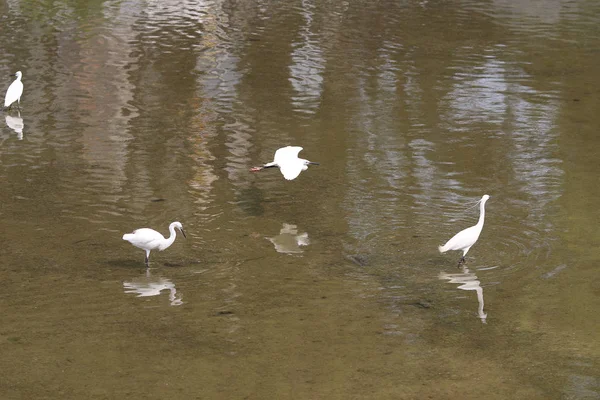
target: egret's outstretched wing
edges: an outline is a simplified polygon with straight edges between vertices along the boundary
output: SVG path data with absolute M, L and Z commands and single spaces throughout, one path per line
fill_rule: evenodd
M 284 165 L 292 160 L 298 159 L 298 153 L 304 148 L 297 146 L 288 146 L 278 149 L 275 153 L 274 158 L 274 162 L 280 166 Z
M 304 148 L 297 146 L 288 146 L 279 149 L 275 152 L 274 163 L 279 166 L 280 170 L 283 175 L 285 179 L 290 180 L 295 179 L 301 173 L 304 168 L 304 162 L 298 158 L 298 154 Z
M 286 180 L 292 180 L 299 176 L 299 174 L 303 171 L 304 167 L 303 163 L 301 162 L 294 162 L 280 167 L 280 170 Z

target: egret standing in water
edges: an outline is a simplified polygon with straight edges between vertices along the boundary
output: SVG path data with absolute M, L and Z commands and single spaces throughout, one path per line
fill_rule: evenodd
M 5 96 L 4 107 L 9 109 L 16 100 L 17 104 L 17 108 L 19 108 L 20 102 L 20 98 L 23 92 L 23 84 L 21 81 L 22 74 L 21 71 L 17 71 L 14 75 L 16 78 L 11 84 L 8 89 Z
M 275 153 L 274 161 L 258 167 L 253 167 L 250 171 L 255 172 L 260 171 L 266 168 L 278 167 L 286 180 L 292 180 L 299 176 L 300 173 L 308 168 L 308 165 L 319 165 L 319 163 L 309 161 L 298 157 L 299 152 L 304 148 L 297 146 L 289 146 L 278 149 Z
M 465 257 L 470 248 L 476 243 L 483 228 L 485 216 L 485 203 L 491 197 L 488 195 L 484 195 L 480 200 L 480 214 L 478 222 L 476 225 L 465 229 L 459 232 L 455 235 L 443 246 L 438 247 L 439 251 L 443 253 L 449 250 L 463 250 L 463 255 L 459 261 L 459 266 L 465 263 Z
M 172 245 L 176 237 L 175 227 L 180 230 L 184 237 L 186 236 L 181 223 L 176 221 L 171 223 L 169 226 L 170 235 L 167 239 L 161 234 L 153 229 L 145 228 L 138 229 L 130 233 L 123 235 L 123 240 L 129 241 L 133 245 L 141 249 L 145 250 L 146 254 L 145 259 L 146 266 L 149 266 L 149 257 L 151 250 L 163 251 Z

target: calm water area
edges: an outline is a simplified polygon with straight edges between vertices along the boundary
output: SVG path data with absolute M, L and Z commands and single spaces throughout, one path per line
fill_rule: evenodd
M 233 1 L 84 1 L 0 0 L 0 96 L 4 94 L 18 69 L 24 74 L 21 108 L 0 112 L 0 399 L 600 399 L 600 138 L 600 2 L 587 0 Z M 122 234 L 147 226 L 166 234 L 172 221 L 181 221 L 187 234 L 163 252 L 153 251 L 146 269 L 143 251 L 122 240 Z M 462 268 L 456 266 L 461 252 L 438 253 L 438 248 L 457 232 L 476 223 L 480 210 L 473 206 L 485 193 L 489 195 L 484 229 Z M 272 160 L 275 149 L 289 145 L 303 146 L 300 156 L 320 163 L 288 182 L 276 168 L 253 173 L 248 169 Z

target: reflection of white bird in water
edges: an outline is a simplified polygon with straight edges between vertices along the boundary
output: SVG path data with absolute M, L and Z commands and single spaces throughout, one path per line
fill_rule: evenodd
M 123 235 L 123 240 L 129 241 L 133 245 L 146 251 L 145 262 L 148 267 L 150 251 L 153 250 L 163 251 L 172 245 L 175 240 L 176 236 L 175 228 L 179 229 L 186 238 L 181 222 L 172 222 L 169 226 L 170 235 L 169 238 L 165 239 L 162 234 L 152 229 L 146 228 L 137 229 L 131 233 Z
M 22 140 L 23 138 L 23 134 L 24 124 L 23 119 L 19 116 L 12 116 L 7 114 L 5 118 L 6 123 L 8 127 L 17 133 L 18 140 Z
M 477 225 L 464 229 L 451 238 L 445 245 L 437 247 L 441 253 L 443 253 L 449 250 L 463 250 L 463 255 L 459 261 L 459 266 L 465 262 L 465 257 L 470 248 L 476 243 L 483 228 L 485 215 L 485 202 L 489 199 L 490 195 L 484 195 L 480 201 L 480 215 Z
M 135 278 L 128 282 L 123 282 L 123 286 L 125 290 L 125 293 L 132 293 L 137 294 L 137 297 L 147 297 L 160 295 L 161 291 L 165 290 L 169 290 L 169 300 L 171 305 L 176 306 L 183 304 L 180 294 L 177 299 L 175 284 L 168 279 L 162 277 L 154 278 L 150 276 L 149 270 L 147 270 L 146 276 Z
M 486 323 L 487 315 L 484 311 L 484 306 L 483 289 L 480 285 L 480 282 L 475 274 L 470 272 L 468 268 L 464 267 L 464 268 L 462 273 L 457 273 L 449 274 L 442 272 L 439 274 L 439 278 L 448 280 L 451 283 L 458 283 L 462 284 L 457 289 L 466 290 L 472 290 L 476 291 L 478 302 L 478 313 L 479 317 L 484 324 Z
M 260 171 L 266 168 L 279 167 L 285 179 L 292 180 L 299 176 L 300 173 L 308 168 L 308 165 L 319 165 L 319 163 L 309 161 L 298 157 L 299 152 L 304 148 L 297 146 L 288 146 L 278 149 L 275 153 L 273 162 L 267 163 L 261 166 L 251 168 L 252 172 Z
M 5 97 L 4 106 L 5 108 L 9 108 L 16 100 L 17 106 L 19 109 L 20 99 L 23 92 L 23 84 L 21 81 L 22 74 L 21 71 L 18 71 L 13 75 L 17 77 L 11 84 L 7 90 Z
M 309 243 L 308 233 L 298 234 L 298 230 L 296 225 L 284 223 L 280 231 L 279 235 L 271 238 L 266 238 L 274 245 L 277 252 L 290 254 L 295 253 L 302 253 L 301 246 L 307 246 Z

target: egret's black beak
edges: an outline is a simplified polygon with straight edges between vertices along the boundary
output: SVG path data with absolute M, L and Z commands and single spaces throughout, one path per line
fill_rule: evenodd
M 309 162 L 309 165 L 320 165 L 320 163 L 316 162 Z
M 180 230 L 182 233 L 185 239 L 186 237 L 187 239 L 187 237 L 184 230 L 182 229 L 184 228 L 180 228 Z

